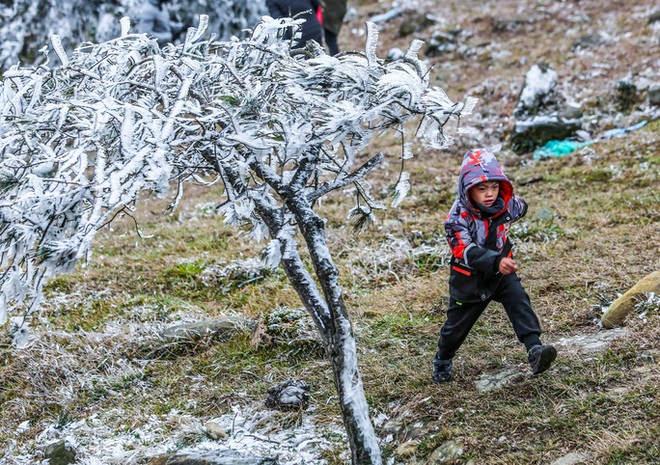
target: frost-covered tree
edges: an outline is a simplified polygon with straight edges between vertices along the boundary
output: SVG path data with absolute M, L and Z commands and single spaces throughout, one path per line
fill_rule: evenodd
M 30 64 L 40 63 L 45 59 L 40 51 L 47 44 L 51 35 L 58 35 L 61 39 L 63 46 L 68 50 L 85 41 L 101 42 L 119 36 L 119 21 L 124 15 L 136 20 L 142 4 L 149 0 L 0 0 L 0 72 L 19 62 Z M 190 26 L 196 25 L 201 14 L 207 15 L 209 24 L 206 32 L 214 34 L 220 39 L 228 39 L 234 35 L 240 35 L 244 29 L 253 27 L 267 11 L 265 0 L 168 0 L 168 8 L 174 21 Z
M 149 190 L 164 196 L 175 185 L 173 208 L 184 193 L 185 181 L 222 183 L 225 192 L 219 202 L 228 224 L 248 226 L 254 239 L 269 239 L 263 256 L 269 267 L 281 266 L 316 324 L 332 366 L 339 402 L 350 444 L 353 464 L 381 464 L 380 450 L 370 418 L 357 363 L 355 340 L 325 232 L 325 221 L 316 210 L 320 199 L 333 191 L 352 186 L 357 204 L 347 215 L 362 224 L 383 206 L 371 193 L 366 177 L 384 159 L 382 153 L 360 161 L 371 138 L 391 129 L 402 138 L 401 171 L 395 183 L 393 205 L 398 205 L 410 189 L 404 161 L 413 155 L 404 136 L 407 121 L 420 116 L 420 132 L 430 144 L 447 145 L 443 127 L 449 119 L 470 113 L 475 99 L 453 104 L 442 89 L 429 87 L 428 67 L 416 57 L 422 43 L 415 41 L 401 60 L 385 61 L 376 57 L 377 30 L 368 24 L 366 52 L 330 57 L 315 43 L 303 50 L 290 50 L 290 42 L 280 40 L 286 28 L 300 24 L 300 20 L 263 20 L 248 38 L 216 43 L 204 38 L 205 17 L 199 28 L 190 30 L 183 45 L 161 49 L 142 34 L 130 34 L 128 19 L 119 38 L 98 44 L 83 44 L 69 57 L 56 39 L 52 42 L 63 66 L 14 68 L 5 74 L 0 93 L 0 321 L 19 312 L 33 312 L 39 303 L 45 278 L 73 269 L 78 260 L 88 258 L 94 235 L 120 212 L 132 213 L 140 191 Z M 306 250 L 314 267 L 308 269 L 300 252 Z

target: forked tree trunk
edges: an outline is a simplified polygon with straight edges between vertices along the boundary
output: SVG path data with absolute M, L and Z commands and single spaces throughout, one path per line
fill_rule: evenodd
M 272 237 L 279 239 L 282 253 L 282 266 L 289 280 L 314 321 L 323 340 L 327 356 L 331 363 L 342 416 L 349 442 L 353 465 L 382 465 L 381 452 L 375 432 L 369 416 L 369 411 L 357 362 L 356 342 L 346 309 L 338 279 L 339 273 L 332 260 L 325 236 L 323 219 L 316 215 L 301 186 L 289 190 L 283 197 L 287 209 L 295 216 L 297 224 L 303 236 L 313 264 L 316 281 L 301 259 L 296 240 L 284 231 L 283 211 L 262 199 L 255 198 L 255 211 L 265 222 Z M 300 171 L 298 181 L 305 184 L 306 174 Z M 260 176 L 265 174 L 259 170 Z M 317 280 L 321 287 L 319 291 Z
M 352 457 L 352 465 L 382 465 L 382 459 L 378 441 L 369 414 L 369 410 L 357 362 L 356 342 L 346 309 L 338 279 L 339 273 L 333 262 L 326 242 L 323 220 L 315 214 L 306 201 L 286 202 L 295 216 L 308 248 L 318 281 L 322 289 L 323 299 L 307 297 L 319 294 L 315 282 L 308 273 L 306 277 L 300 273 L 302 262 L 298 256 L 299 263 L 292 269 L 285 262 L 285 268 L 291 282 L 315 320 L 323 336 L 327 355 L 331 363 L 344 424 L 348 436 Z

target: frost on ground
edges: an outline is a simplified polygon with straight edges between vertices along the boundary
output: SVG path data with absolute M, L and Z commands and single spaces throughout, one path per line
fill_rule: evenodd
M 258 406 L 233 406 L 233 413 L 210 419 L 227 432 L 227 437 L 217 441 L 210 439 L 206 432 L 205 422 L 200 419 L 174 411 L 162 416 L 151 415 L 144 418 L 133 418 L 132 414 L 118 409 L 107 411 L 65 425 L 51 424 L 36 438 L 37 449 L 26 447 L 9 450 L 5 459 L 1 463 L 9 465 L 48 464 L 48 460 L 39 457 L 44 447 L 51 443 L 64 440 L 74 447 L 77 453 L 76 463 L 83 465 L 118 464 L 132 464 L 167 453 L 202 454 L 211 451 L 230 451 L 247 453 L 251 455 L 276 458 L 280 464 L 321 464 L 326 462 L 322 458 L 323 451 L 335 447 L 334 440 L 338 444 L 345 443 L 343 428 L 339 424 L 332 427 L 320 427 L 309 413 L 302 413 L 293 426 L 281 428 L 279 413 Z M 182 448 L 183 442 L 196 444 Z M 22 425 L 24 431 L 30 425 Z
M 125 358 L 125 354 L 137 340 L 148 346 L 158 345 L 158 335 L 173 324 L 200 318 L 199 310 L 192 308 L 172 313 L 164 319 L 154 319 L 154 310 L 139 306 L 126 311 L 126 319 L 112 321 L 96 332 L 76 331 L 72 332 L 43 330 L 31 334 L 29 347 L 15 352 L 23 371 L 15 376 L 31 379 L 31 392 L 22 392 L 21 399 L 2 405 L 16 422 L 0 425 L 0 437 L 6 438 L 0 449 L 0 465 L 48 464 L 43 449 L 62 440 L 76 450 L 76 462 L 83 465 L 136 464 L 165 453 L 184 452 L 193 454 L 228 450 L 247 453 L 253 456 L 276 457 L 279 464 L 324 463 L 322 455 L 326 449 L 346 449 L 346 437 L 340 420 L 333 424 L 317 421 L 313 407 L 301 412 L 281 412 L 269 409 L 260 401 L 239 392 L 233 393 L 232 412 L 218 417 L 199 417 L 186 413 L 196 407 L 195 392 L 214 388 L 203 379 L 187 379 L 191 393 L 187 405 L 159 415 L 141 405 L 141 397 L 162 395 L 144 376 L 150 365 L 167 361 Z M 63 413 L 52 415 L 42 422 L 34 423 L 22 415 L 21 403 L 31 398 L 49 405 L 63 406 L 61 412 L 75 411 L 78 403 L 95 392 L 107 399 L 115 399 L 116 408 L 92 411 L 70 417 Z M 211 422 L 225 434 L 218 434 L 207 427 Z M 68 296 L 59 303 L 71 306 L 73 297 Z M 122 386 L 130 382 L 130 396 L 125 398 L 126 391 Z

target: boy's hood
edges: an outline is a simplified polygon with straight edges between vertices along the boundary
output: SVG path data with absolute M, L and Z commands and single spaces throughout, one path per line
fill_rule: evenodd
M 475 149 L 467 152 L 464 157 L 459 175 L 458 190 L 459 199 L 464 206 L 472 211 L 472 213 L 478 214 L 478 210 L 476 210 L 470 201 L 468 195 L 468 190 L 475 185 L 487 181 L 499 181 L 500 185 L 500 190 L 499 195 L 504 198 L 505 209 L 513 195 L 513 188 L 511 184 L 493 153 L 486 149 Z

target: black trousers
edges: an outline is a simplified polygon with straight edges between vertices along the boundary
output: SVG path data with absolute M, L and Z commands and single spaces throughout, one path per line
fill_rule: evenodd
M 338 35 L 327 29 L 324 29 L 325 41 L 328 48 L 329 56 L 333 56 L 339 53 L 338 39 Z
M 513 327 L 515 333 L 519 341 L 525 344 L 527 351 L 532 346 L 540 343 L 541 330 L 539 321 L 531 306 L 530 298 L 522 286 L 519 278 L 515 273 L 503 276 L 498 287 L 492 297 L 486 301 L 470 302 L 459 302 L 450 297 L 450 302 L 447 312 L 447 318 L 441 330 L 438 345 L 438 352 L 436 357 L 445 360 L 452 359 L 467 337 L 470 331 L 478 319 L 492 300 L 502 304 Z

